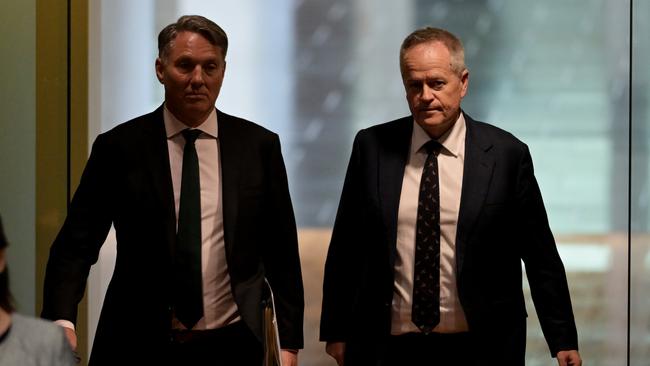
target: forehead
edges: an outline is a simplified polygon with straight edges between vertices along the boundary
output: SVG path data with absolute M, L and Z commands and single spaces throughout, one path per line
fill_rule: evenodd
M 410 76 L 425 73 L 452 73 L 451 62 L 451 54 L 445 45 L 437 41 L 418 44 L 406 50 L 403 55 L 402 65 L 404 74 Z
M 221 47 L 212 44 L 202 35 L 199 33 L 183 31 L 178 33 L 174 39 L 170 43 L 169 53 L 172 57 L 176 56 L 177 57 L 185 55 L 220 56 L 222 55 Z

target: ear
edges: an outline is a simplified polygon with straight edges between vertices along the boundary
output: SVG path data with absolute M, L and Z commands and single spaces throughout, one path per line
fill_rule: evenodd
M 164 67 L 163 62 L 160 57 L 158 57 L 155 62 L 155 65 L 156 75 L 158 79 L 161 84 L 164 84 L 163 79 L 164 81 Z
M 469 71 L 470 70 L 467 69 L 463 70 L 460 77 L 461 85 L 461 98 L 462 98 L 466 95 L 469 81 Z

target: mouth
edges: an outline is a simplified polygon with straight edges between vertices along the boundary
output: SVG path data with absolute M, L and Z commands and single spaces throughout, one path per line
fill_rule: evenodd
M 442 112 L 442 109 L 440 108 L 422 108 L 421 110 L 420 108 L 420 113 L 429 114 L 433 114 L 438 112 Z
M 207 99 L 207 95 L 199 93 L 188 93 L 190 94 L 186 94 L 185 97 L 187 99 L 194 100 L 203 99 Z

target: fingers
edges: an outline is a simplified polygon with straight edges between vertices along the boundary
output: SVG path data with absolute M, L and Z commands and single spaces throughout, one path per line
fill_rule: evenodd
M 571 350 L 567 351 L 561 351 L 556 355 L 559 366 L 582 366 L 582 361 L 580 356 L 577 350 Z

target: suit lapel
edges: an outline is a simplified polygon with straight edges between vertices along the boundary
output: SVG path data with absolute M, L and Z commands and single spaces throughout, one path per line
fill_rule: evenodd
M 224 229 L 224 237 L 226 253 L 228 259 L 232 251 L 232 247 L 235 239 L 235 231 L 238 209 L 238 188 L 240 160 L 242 155 L 237 141 L 241 141 L 237 134 L 236 124 L 232 121 L 232 117 L 217 110 L 218 126 L 218 137 L 221 168 L 222 202 Z
M 399 209 L 399 204 L 404 172 L 408 157 L 412 132 L 412 117 L 409 116 L 398 121 L 394 129 L 388 131 L 386 135 L 381 137 L 383 140 L 379 142 L 378 159 L 378 181 L 379 204 L 382 209 L 383 221 L 386 225 L 388 243 L 390 247 L 389 257 L 390 263 L 390 268 L 394 268 L 394 264 L 396 253 L 397 227 L 397 221 Z
M 151 175 L 151 185 L 155 195 L 157 198 L 156 202 L 160 202 L 164 226 L 170 254 L 173 256 L 175 246 L 176 230 L 176 220 L 173 188 L 170 167 L 166 133 L 164 125 L 163 112 L 162 106 L 150 114 L 149 128 L 143 141 L 146 141 L 144 148 L 148 169 Z
M 456 242 L 457 264 L 458 273 L 461 273 L 467 246 L 467 241 L 471 235 L 472 230 L 481 211 L 488 191 L 492 176 L 494 165 L 494 159 L 490 152 L 492 146 L 492 142 L 488 141 L 476 131 L 476 123 L 469 116 L 465 115 L 467 132 L 466 131 L 465 158 L 461 198 L 457 229 Z

